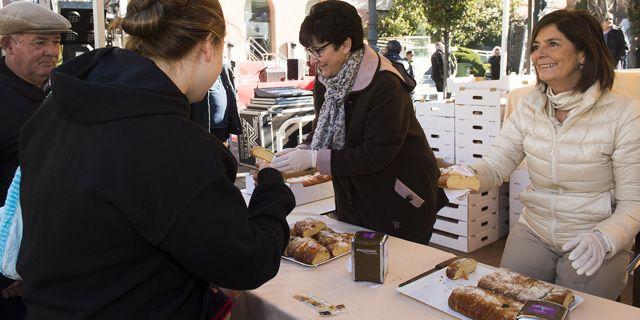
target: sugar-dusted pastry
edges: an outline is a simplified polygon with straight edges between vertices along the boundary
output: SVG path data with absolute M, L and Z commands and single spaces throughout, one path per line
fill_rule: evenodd
M 566 288 L 554 287 L 554 289 L 543 298 L 543 300 L 553 302 L 562 305 L 567 308 L 574 302 L 575 298 L 572 291 Z
M 306 218 L 306 219 L 296 222 L 292 230 L 292 235 L 299 237 L 311 237 L 313 236 L 322 230 L 328 228 L 324 222 L 320 221 L 310 218 Z
M 331 181 L 331 176 L 327 175 L 323 175 L 317 172 L 312 174 L 307 175 L 288 178 L 285 180 L 289 183 L 300 183 L 305 187 L 306 187 L 326 182 Z
M 448 302 L 449 307 L 458 312 L 474 320 L 515 320 L 517 315 L 523 306 L 523 303 L 494 293 L 490 291 L 475 287 L 468 286 L 466 287 L 460 287 L 453 290 L 449 297 Z
M 446 276 L 450 279 L 455 280 L 466 276 L 476 271 L 477 264 L 477 260 L 470 258 L 462 258 L 452 262 L 447 268 L 446 272 Z
M 545 282 L 534 279 L 504 268 L 500 268 L 494 272 L 481 278 L 478 283 L 478 287 L 489 290 L 513 299 L 523 302 L 534 299 L 554 302 L 567 307 L 574 301 L 574 296 L 571 290 L 554 286 Z
M 351 244 L 349 239 L 344 237 L 341 233 L 337 233 L 330 229 L 324 229 L 317 233 L 314 237 L 318 242 L 328 248 L 331 253 L 333 257 L 348 253 L 351 249 Z
M 285 255 L 301 262 L 312 265 L 316 265 L 331 258 L 331 255 L 328 249 L 320 244 L 312 238 L 306 237 L 307 238 L 299 237 L 292 237 L 285 251 Z

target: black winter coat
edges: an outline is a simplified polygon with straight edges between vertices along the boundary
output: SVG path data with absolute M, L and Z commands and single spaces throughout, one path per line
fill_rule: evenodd
M 256 288 L 277 274 L 280 263 L 280 256 L 288 241 L 289 231 L 285 218 L 295 205 L 294 197 L 277 171 L 265 168 L 259 175 L 260 183 L 247 207 L 240 192 L 234 185 L 237 165 L 233 157 L 220 142 L 190 119 L 190 106 L 188 100 L 171 81 L 152 61 L 126 50 L 109 48 L 92 51 L 66 63 L 52 73 L 52 92 L 40 109 L 24 126 L 20 135 L 20 155 L 22 168 L 21 199 L 24 223 L 24 233 L 17 267 L 24 280 L 23 295 L 28 311 L 27 319 L 205 319 L 209 283 L 236 289 Z
M 629 46 L 623 31 L 616 26 L 612 26 L 612 29 L 607 33 L 606 38 L 606 44 L 613 58 L 615 63 L 623 59 L 627 54 L 629 50 Z
M 4 205 L 7 190 L 11 182 L 18 165 L 18 137 L 20 128 L 37 109 L 45 98 L 46 92 L 30 83 L 19 77 L 8 68 L 5 62 L 5 57 L 0 57 L 0 96 L 2 99 L 0 106 L 0 206 Z
M 437 187 L 437 181 L 440 175 L 433 152 L 430 148 L 423 130 L 417 120 L 409 93 L 415 84 L 398 64 L 392 64 L 405 77 L 406 81 L 401 80 L 397 75 L 388 71 L 380 71 L 380 63 L 371 83 L 363 90 L 351 92 L 345 97 L 346 129 L 346 138 L 345 147 L 341 150 L 331 150 L 331 171 L 336 201 L 336 214 L 339 220 L 371 229 L 411 241 L 425 244 L 429 242 L 437 212 L 449 202 L 441 189 Z M 324 101 L 325 86 L 316 80 L 314 94 L 316 113 Z M 396 190 L 396 185 L 399 181 L 413 191 L 413 195 L 399 194 Z M 416 195 L 425 201 L 418 208 L 410 202 Z M 310 142 L 313 135 L 309 135 L 306 142 Z

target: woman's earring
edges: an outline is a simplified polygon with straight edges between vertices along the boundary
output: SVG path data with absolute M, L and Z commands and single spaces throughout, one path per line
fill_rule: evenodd
M 579 71 L 583 71 L 584 67 L 584 63 L 578 63 L 577 68 Z

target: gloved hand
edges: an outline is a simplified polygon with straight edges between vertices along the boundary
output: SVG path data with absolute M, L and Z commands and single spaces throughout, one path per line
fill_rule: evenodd
M 454 165 L 449 167 L 440 169 L 441 175 L 441 179 L 448 175 L 458 175 L 471 177 L 477 174 L 469 167 L 464 165 Z M 452 201 L 457 200 L 461 201 L 465 199 L 471 190 L 469 189 L 452 189 L 443 187 L 444 192 L 448 199 Z
M 280 156 L 276 155 L 276 156 L 271 163 L 271 167 L 285 173 L 293 173 L 303 171 L 308 169 L 316 167 L 317 159 L 317 150 L 299 150 L 294 150 Z
M 562 248 L 564 251 L 568 251 L 572 250 L 568 258 L 573 261 L 572 266 L 576 271 L 578 275 L 586 274 L 586 276 L 591 276 L 600 268 L 603 262 L 606 252 L 607 243 L 604 235 L 598 231 L 594 231 L 580 234 L 570 241 L 564 244 Z
M 275 152 L 275 156 L 282 156 L 293 151 L 298 150 L 308 150 L 308 145 L 304 144 L 300 144 L 294 148 L 286 148 L 276 153 Z

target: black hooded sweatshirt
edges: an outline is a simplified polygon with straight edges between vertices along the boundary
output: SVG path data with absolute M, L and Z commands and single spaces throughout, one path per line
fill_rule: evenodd
M 21 197 L 24 225 L 24 233 L 18 261 L 18 271 L 24 279 L 23 295 L 29 319 L 204 319 L 207 307 L 207 290 L 210 283 L 233 289 L 253 289 L 276 275 L 290 233 L 285 218 L 295 205 L 294 197 L 276 170 L 266 168 L 258 174 L 260 183 L 247 207 L 239 190 L 233 185 L 238 165 L 228 150 L 210 134 L 190 120 L 190 107 L 187 99 L 172 82 L 152 61 L 127 50 L 108 48 L 87 53 L 57 68 L 52 74 L 52 93 L 21 130 L 19 148 L 22 170 Z

